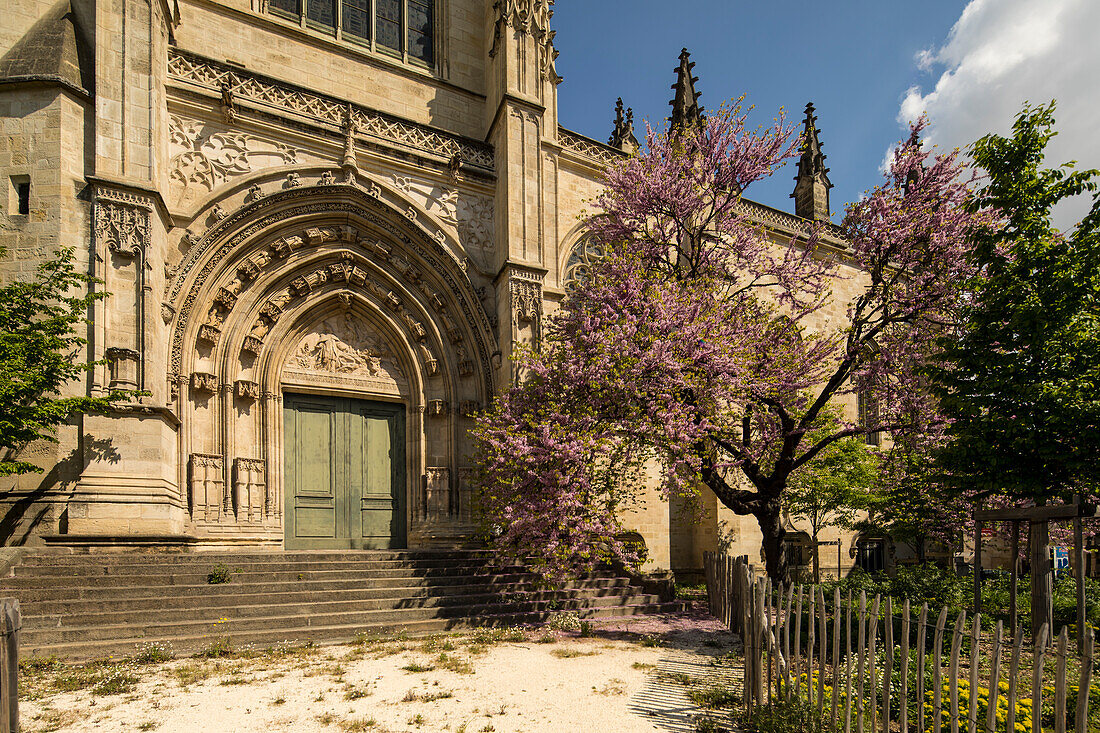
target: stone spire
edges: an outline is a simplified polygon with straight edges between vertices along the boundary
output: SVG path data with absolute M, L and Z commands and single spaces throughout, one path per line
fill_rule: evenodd
M 798 174 L 795 178 L 796 184 L 791 197 L 795 199 L 795 212 L 798 217 L 814 220 L 828 220 L 830 214 L 829 199 L 829 191 L 832 185 L 827 175 L 829 169 L 824 166 L 825 155 L 821 151 L 821 144 L 819 139 L 814 106 L 811 102 L 806 105 L 801 156 L 798 163 Z
M 634 134 L 633 113 L 631 108 L 624 109 L 623 101 L 620 96 L 617 100 L 615 108 L 616 114 L 613 132 L 609 140 L 609 145 L 629 153 L 635 152 L 639 147 L 639 143 Z
M 904 193 L 908 195 L 913 185 L 918 182 L 923 171 L 923 164 L 913 167 L 907 174 L 903 189 Z M 917 130 L 913 129 L 909 138 L 905 144 L 905 147 L 916 147 L 918 150 L 922 145 Z
M 701 93 L 694 90 L 699 77 L 693 77 L 692 73 L 695 63 L 690 61 L 689 53 L 685 47 L 679 57 L 680 63 L 677 69 L 677 82 L 671 87 L 675 92 L 675 98 L 668 103 L 673 107 L 672 115 L 670 119 L 672 129 L 682 129 L 685 125 L 703 122 L 703 108 L 697 103 Z

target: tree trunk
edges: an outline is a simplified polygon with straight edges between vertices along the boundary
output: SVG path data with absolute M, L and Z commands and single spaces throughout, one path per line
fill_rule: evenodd
M 815 584 L 820 584 L 820 547 L 816 532 L 812 538 L 812 546 L 813 578 Z
M 787 581 L 788 565 L 784 540 L 786 532 L 782 524 L 780 506 L 778 501 L 767 502 L 764 509 L 756 516 L 763 536 L 763 545 L 766 572 L 774 583 Z

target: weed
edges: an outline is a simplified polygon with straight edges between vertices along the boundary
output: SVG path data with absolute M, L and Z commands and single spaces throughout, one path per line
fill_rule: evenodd
M 594 651 L 582 651 L 575 649 L 558 648 L 551 651 L 551 654 L 559 658 L 565 659 L 586 656 L 593 656 L 598 653 Z
M 549 632 L 541 635 L 535 639 L 535 643 L 545 644 L 557 642 L 557 638 L 555 634 L 551 632 Z
M 245 678 L 235 675 L 220 681 L 218 685 L 225 686 L 235 686 L 248 684 L 252 682 L 253 680 L 249 678 Z
M 230 639 L 227 635 L 214 639 L 193 656 L 197 658 L 205 658 L 209 659 L 230 657 L 234 654 Z
M 226 565 L 221 563 L 217 563 L 208 575 L 207 580 L 208 584 L 224 584 L 232 581 L 231 569 Z
M 149 642 L 136 645 L 136 652 L 131 658 L 132 661 L 139 664 L 153 664 L 171 661 L 174 657 L 171 642 Z
M 593 686 L 593 690 L 598 694 L 606 696 L 621 695 L 625 695 L 625 689 L 623 681 L 617 678 L 611 678 L 604 687 L 598 689 Z
M 654 664 L 645 663 L 641 662 L 634 662 L 631 667 L 638 670 L 647 671 L 655 668 Z
M 336 717 L 330 712 L 326 712 L 316 717 L 318 721 L 323 725 L 329 725 L 333 723 Z
M 282 697 L 278 697 L 273 700 L 271 704 L 273 706 L 279 706 L 285 704 L 286 700 Z
M 437 657 L 437 665 L 441 668 L 460 674 L 474 674 L 474 669 L 468 660 L 455 656 L 450 656 L 444 652 Z
M 688 697 L 699 707 L 707 709 L 718 709 L 730 707 L 740 702 L 740 696 L 732 688 L 720 686 L 709 686 L 705 687 L 696 687 L 688 691 Z
M 526 633 L 521 627 L 503 627 L 501 628 L 484 628 L 476 629 L 466 640 L 466 645 L 489 645 L 504 642 L 518 643 L 526 640 Z
M 412 662 L 400 668 L 403 670 L 412 673 L 421 673 L 433 671 L 435 669 L 434 665 L 426 664 L 422 664 L 418 662 Z
M 171 674 L 175 676 L 181 687 L 187 687 L 188 685 L 204 681 L 216 673 L 216 667 L 212 667 L 202 663 L 190 662 L 170 670 Z
M 479 733 L 491 733 L 495 731 L 495 727 L 491 723 L 487 723 L 485 726 L 480 729 Z
M 686 687 L 691 687 L 700 683 L 699 679 L 682 672 L 673 672 L 663 671 L 658 674 L 660 678 L 667 681 L 679 684 Z
M 319 692 L 317 696 L 313 700 L 313 702 L 322 702 L 326 699 L 325 698 L 324 692 Z
M 155 729 L 158 727 L 159 723 L 155 721 L 145 721 L 139 725 L 138 730 L 143 731 L 150 731 Z
M 581 621 L 577 613 L 571 612 L 555 614 L 547 623 L 547 626 L 553 630 L 562 631 L 574 631 L 580 628 Z
M 401 701 L 404 702 L 421 702 L 425 703 L 443 699 L 448 699 L 453 697 L 453 693 L 449 691 L 442 691 L 418 693 L 414 690 L 409 690 Z
M 339 721 L 338 725 L 341 730 L 350 733 L 358 733 L 376 728 L 378 722 L 373 718 L 365 719 L 352 719 Z
M 311 639 L 304 642 L 299 642 L 296 640 L 285 640 L 263 650 L 263 655 L 269 657 L 292 657 L 299 656 L 303 657 L 310 656 L 317 654 L 319 650 Z
M 419 727 L 426 723 L 426 720 L 423 715 L 418 713 L 412 716 L 408 719 L 407 724 L 412 725 Z
M 385 641 L 382 637 L 370 633 L 365 631 L 360 631 L 355 634 L 352 643 L 355 646 L 364 646 L 376 644 Z
M 718 722 L 707 716 L 696 716 L 694 728 L 694 733 L 726 733 L 727 729 L 722 727 Z
M 579 636 L 584 637 L 588 637 L 592 635 L 593 628 L 590 621 L 581 621 L 578 628 Z
M 139 678 L 124 667 L 109 668 L 105 674 L 100 678 L 92 688 L 92 693 L 104 695 L 113 695 L 129 692 L 139 682 Z
M 349 685 L 346 689 L 344 695 L 344 699 L 350 701 L 357 700 L 372 695 L 370 690 Z

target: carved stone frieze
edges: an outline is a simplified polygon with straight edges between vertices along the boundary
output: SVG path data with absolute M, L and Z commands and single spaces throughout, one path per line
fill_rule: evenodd
M 290 146 L 243 132 L 220 129 L 213 124 L 174 115 L 169 115 L 170 162 L 168 167 L 171 196 L 175 200 L 201 195 L 238 176 L 271 167 L 297 164 L 299 151 Z
M 147 251 L 150 240 L 150 212 L 148 208 L 98 197 L 94 205 L 94 234 L 96 242 L 103 242 L 109 251 L 124 257 L 132 258 Z
M 378 139 L 394 145 L 429 152 L 447 160 L 457 155 L 461 160 L 489 170 L 494 168 L 492 148 L 479 141 L 454 136 L 426 126 L 401 120 L 301 89 L 282 85 L 240 69 L 186 53 L 173 48 L 169 50 L 168 71 L 171 81 L 197 86 L 218 94 L 223 87 L 231 88 L 236 100 L 251 100 L 314 119 L 320 120 L 345 130 L 351 129 L 351 135 Z

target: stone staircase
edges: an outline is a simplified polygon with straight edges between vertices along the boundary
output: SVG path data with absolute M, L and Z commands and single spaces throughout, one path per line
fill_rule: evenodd
M 69 660 L 131 655 L 142 642 L 170 642 L 175 653 L 190 653 L 227 636 L 233 645 L 269 645 L 286 640 L 325 642 L 349 641 L 358 634 L 406 633 L 417 635 L 463 627 L 508 625 L 548 620 L 553 614 L 571 611 L 584 618 L 678 611 L 681 605 L 659 601 L 622 577 L 594 576 L 572 582 L 559 590 L 540 589 L 535 577 L 522 566 L 491 566 L 487 554 L 467 551 L 304 551 L 253 553 L 155 553 L 27 554 L 0 583 L 0 595 L 19 598 L 22 614 L 21 657 L 54 655 Z M 209 583 L 216 565 L 228 570 L 229 582 Z

